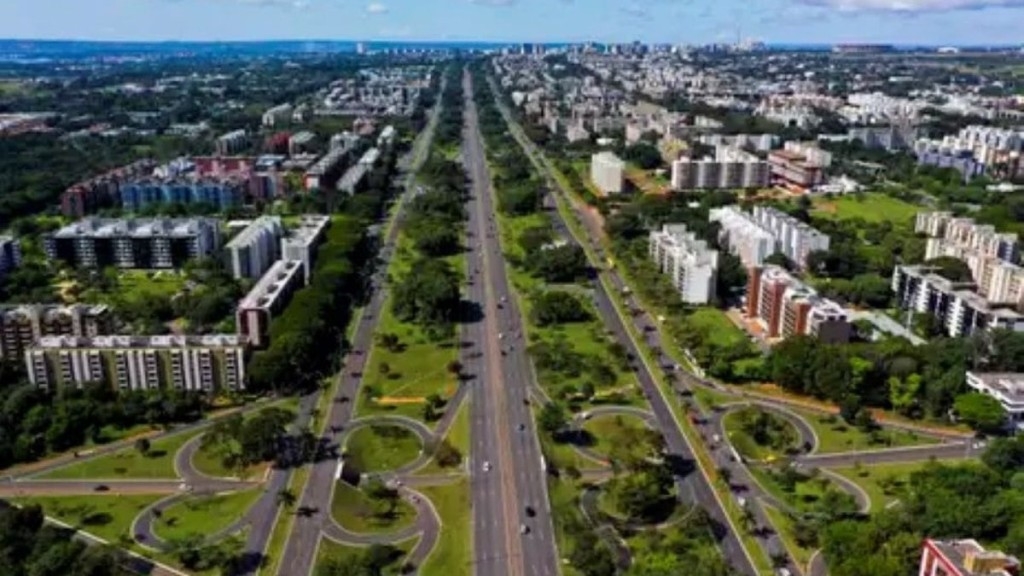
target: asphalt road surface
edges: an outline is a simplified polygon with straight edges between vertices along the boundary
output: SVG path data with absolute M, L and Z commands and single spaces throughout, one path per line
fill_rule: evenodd
M 330 515 L 330 504 L 339 462 L 333 459 L 325 459 L 314 464 L 304 491 L 300 494 L 299 508 L 314 511 L 314 513 L 297 517 L 280 563 L 279 574 L 291 576 L 304 576 L 312 572 L 319 540 L 326 524 L 325 515 Z M 374 331 L 385 301 L 387 292 L 382 273 L 378 272 L 373 279 L 374 285 L 370 301 L 359 318 L 351 345 L 352 349 L 346 359 L 337 396 L 333 399 L 327 416 L 329 441 L 335 445 L 353 416 L 358 392 L 369 349 L 373 342 Z M 404 183 L 404 194 L 399 198 L 400 206 L 396 218 L 400 218 L 402 205 L 407 201 L 413 182 L 413 175 L 425 157 L 424 153 L 431 139 L 439 110 L 439 104 L 433 111 L 429 125 L 417 141 L 410 156 L 411 166 L 402 161 L 403 168 L 408 170 Z M 378 270 L 386 270 L 394 249 L 399 230 L 396 224 L 386 230 Z M 436 539 L 436 534 L 427 534 L 424 539 Z M 442 82 L 441 93 L 445 89 Z
M 494 203 L 473 94 L 471 80 L 468 73 L 464 75 L 465 117 L 462 152 L 464 165 L 472 184 L 471 197 L 468 203 L 468 300 L 478 317 L 467 319 L 462 337 L 470 345 L 462 350 L 466 373 L 471 376 L 471 484 L 475 557 L 474 572 L 481 576 L 555 576 L 558 572 L 558 560 L 540 448 L 528 399 L 533 373 L 526 354 L 519 311 L 510 292 L 498 231 L 494 218 Z M 526 513 L 527 506 L 533 510 L 533 516 Z

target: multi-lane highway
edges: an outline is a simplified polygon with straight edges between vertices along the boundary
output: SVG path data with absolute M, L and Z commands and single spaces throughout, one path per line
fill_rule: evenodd
M 469 242 L 468 284 L 467 299 L 480 313 L 466 323 L 462 337 L 472 345 L 462 351 L 466 374 L 471 376 L 471 483 L 473 514 L 474 572 L 481 576 L 555 576 L 558 572 L 558 561 L 540 448 L 528 399 L 533 376 L 526 353 L 520 314 L 510 290 L 495 219 L 493 192 L 483 149 L 471 79 L 467 72 L 464 76 L 465 118 L 462 153 L 464 164 L 472 185 L 468 208 L 467 235 Z
M 649 366 L 630 336 L 626 326 L 616 310 L 602 282 L 595 280 L 593 284 L 596 307 L 617 340 L 623 343 L 631 354 L 641 362 L 637 366 L 636 375 L 644 394 L 650 403 L 656 421 L 665 438 L 668 453 L 677 459 L 686 462 L 697 462 L 693 448 L 681 430 L 680 426 L 653 376 L 653 367 Z M 676 484 L 681 498 L 704 507 L 715 522 L 724 528 L 720 543 L 727 561 L 736 570 L 745 574 L 756 574 L 757 570 L 751 557 L 740 541 L 737 530 L 725 512 L 724 506 L 711 485 L 709 478 L 703 470 L 676 474 Z M 515 139 L 523 148 L 535 166 L 553 181 L 547 166 L 538 158 L 535 150 L 518 128 L 506 107 L 498 100 L 499 110 L 508 123 Z M 554 215 L 560 232 L 571 239 L 567 227 L 557 211 Z M 499 94 L 497 87 L 492 83 L 492 92 Z M 771 551 L 782 550 L 773 543 Z
M 308 481 L 299 499 L 299 508 L 316 511 L 312 514 L 297 516 L 280 564 L 278 574 L 304 576 L 312 572 L 319 541 L 325 526 L 325 515 L 329 515 L 338 463 L 335 459 L 325 459 L 312 465 Z M 378 273 L 374 278 L 371 299 L 357 319 L 356 328 L 337 389 L 337 396 L 333 399 L 326 419 L 329 441 L 334 445 L 338 444 L 339 437 L 352 419 L 363 372 L 367 362 L 367 352 L 372 344 L 374 331 L 387 296 L 383 275 Z M 379 265 L 379 270 L 385 270 L 393 252 L 399 229 L 395 224 L 413 186 L 415 173 L 426 157 L 440 108 L 438 103 L 433 112 L 428 125 L 417 140 L 408 158 L 399 165 L 405 172 L 403 195 L 398 199 L 399 205 L 391 224 L 385 229 Z M 440 92 L 444 91 L 443 81 Z

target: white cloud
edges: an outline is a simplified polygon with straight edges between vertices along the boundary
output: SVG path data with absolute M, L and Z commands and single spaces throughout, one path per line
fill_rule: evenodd
M 1024 8 L 1024 0 L 799 0 L 805 4 L 827 7 L 847 12 L 866 11 L 915 13 L 978 10 L 993 8 Z
M 366 12 L 373 14 L 382 14 L 388 12 L 388 8 L 383 4 L 379 2 L 372 2 L 366 6 Z

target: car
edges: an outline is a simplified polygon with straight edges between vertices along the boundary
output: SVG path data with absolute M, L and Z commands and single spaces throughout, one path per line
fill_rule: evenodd
M 499 332 L 498 336 L 499 340 L 500 340 L 504 339 L 504 334 L 503 332 Z
M 485 461 L 483 464 L 482 468 L 484 472 L 489 472 L 491 469 L 491 465 L 489 461 Z
M 524 535 L 529 533 L 530 531 L 529 527 L 525 524 L 521 524 L 520 527 L 520 533 Z
M 109 486 L 101 484 L 94 487 L 94 491 L 99 492 L 106 492 L 110 490 Z
M 518 430 L 521 431 L 525 431 L 526 428 L 524 423 L 520 423 L 518 426 Z
M 533 507 L 529 505 L 525 507 L 525 512 L 528 518 L 529 517 L 535 517 L 536 513 Z

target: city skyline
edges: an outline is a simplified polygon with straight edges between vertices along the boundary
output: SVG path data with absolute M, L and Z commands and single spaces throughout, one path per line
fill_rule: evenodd
M 125 41 L 230 41 L 295 39 L 389 41 L 568 42 L 574 41 L 704 43 L 754 39 L 772 43 L 813 44 L 872 42 L 911 45 L 984 45 L 1019 44 L 1021 40 L 1013 25 L 1024 17 L 1024 0 L 760 0 L 752 4 L 736 0 L 724 0 L 711 4 L 688 0 L 435 0 L 38 0 L 31 2 L 15 0 L 0 24 L 0 37 L 16 39 L 66 39 Z

